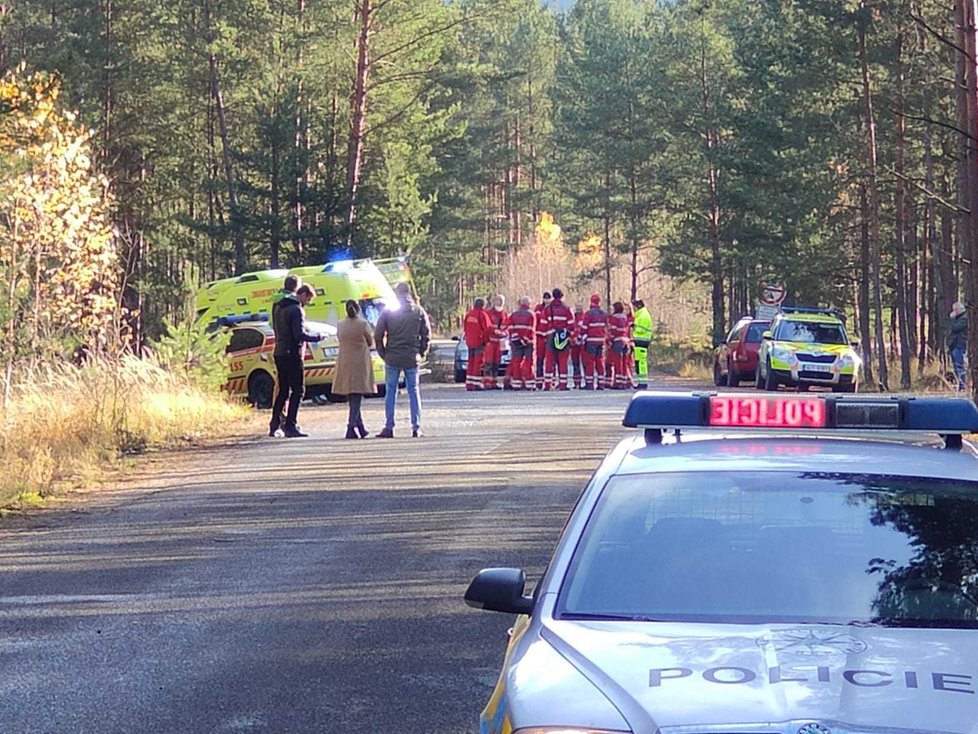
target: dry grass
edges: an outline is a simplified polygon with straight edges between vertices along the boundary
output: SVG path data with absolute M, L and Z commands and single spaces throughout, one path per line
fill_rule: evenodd
M 0 459 L 6 469 L 0 477 L 0 507 L 35 502 L 64 486 L 97 478 L 103 470 L 124 455 L 138 453 L 150 448 L 169 445 L 182 440 L 218 434 L 248 414 L 244 406 L 231 403 L 223 394 L 209 394 L 148 361 L 130 357 L 117 360 L 92 360 L 81 369 L 67 364 L 42 370 L 13 389 L 10 401 L 2 415 L 3 429 L 0 439 Z

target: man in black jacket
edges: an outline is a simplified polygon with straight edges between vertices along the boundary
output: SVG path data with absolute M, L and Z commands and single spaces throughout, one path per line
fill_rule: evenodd
M 283 290 L 286 294 L 272 306 L 272 324 L 275 336 L 274 358 L 278 380 L 278 387 L 273 407 L 268 435 L 275 437 L 280 427 L 287 438 L 308 436 L 300 430 L 297 424 L 298 409 L 304 394 L 303 360 L 306 342 L 318 340 L 318 336 L 304 331 L 304 306 L 311 301 L 313 291 L 307 286 L 302 286 L 299 277 L 290 274 L 285 278 Z M 284 422 L 280 416 L 288 400 L 288 408 Z

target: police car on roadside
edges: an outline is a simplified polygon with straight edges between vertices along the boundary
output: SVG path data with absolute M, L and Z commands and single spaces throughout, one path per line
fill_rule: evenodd
M 484 568 L 464 595 L 470 606 L 516 614 L 501 675 L 481 718 L 482 734 L 871 734 L 978 733 L 978 458 L 964 435 L 978 431 L 978 408 L 969 400 L 949 398 L 646 392 L 632 398 L 623 424 L 645 430 L 614 448 L 586 486 L 562 532 L 550 565 L 529 595 L 522 569 Z

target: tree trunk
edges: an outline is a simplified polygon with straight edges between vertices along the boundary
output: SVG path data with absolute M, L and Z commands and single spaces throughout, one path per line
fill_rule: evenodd
M 901 389 L 908 390 L 911 386 L 911 357 L 912 351 L 908 326 L 907 303 L 907 277 L 906 254 L 907 235 L 905 177 L 906 120 L 904 114 L 904 89 L 905 75 L 903 67 L 903 37 L 902 30 L 897 39 L 896 48 L 896 63 L 898 70 L 896 146 L 895 219 L 896 251 L 896 277 L 895 300 L 896 315 L 899 337 L 899 348 L 901 370 L 900 379 Z
M 871 249 L 869 228 L 868 199 L 866 183 L 862 183 L 859 187 L 860 199 L 860 269 L 862 276 L 859 280 L 857 289 L 858 301 L 857 307 L 861 344 L 861 351 L 864 367 L 864 379 L 868 382 L 873 382 L 873 373 L 872 359 L 873 355 L 872 342 L 872 334 L 870 324 L 870 311 Z
M 357 199 L 362 169 L 367 107 L 368 80 L 371 67 L 369 52 L 369 46 L 373 20 L 373 0 L 359 0 L 356 10 L 356 19 L 359 25 L 359 33 L 356 45 L 356 66 L 351 101 L 351 121 L 347 160 L 347 190 L 346 245 L 352 249 L 357 215 Z
M 964 286 L 964 300 L 967 305 L 969 326 L 968 343 L 969 370 L 973 396 L 978 398 L 978 302 L 978 276 L 974 264 L 978 255 L 978 65 L 978 38 L 978 7 L 975 0 L 964 0 L 963 26 L 965 39 L 964 48 L 966 118 L 967 126 L 963 128 L 966 134 L 964 142 L 966 152 L 968 197 L 968 226 L 963 232 L 966 236 L 962 241 L 960 278 Z
M 881 391 L 889 391 L 883 321 L 882 290 L 880 271 L 880 260 L 882 256 L 880 236 L 880 202 L 878 184 L 877 150 L 875 116 L 871 81 L 866 48 L 866 30 L 864 21 L 860 21 L 858 32 L 858 50 L 861 69 L 863 102 L 867 136 L 866 146 L 867 162 L 867 200 L 868 230 L 871 253 L 870 261 L 874 315 L 874 327 L 879 373 L 878 386 Z
M 208 58 L 211 92 L 217 114 L 218 130 L 222 145 L 222 159 L 229 200 L 230 212 L 230 218 L 229 223 L 234 243 L 235 263 L 235 274 L 242 274 L 246 267 L 245 243 L 236 184 L 231 155 L 231 149 L 222 91 L 217 56 L 213 53 L 209 53 Z

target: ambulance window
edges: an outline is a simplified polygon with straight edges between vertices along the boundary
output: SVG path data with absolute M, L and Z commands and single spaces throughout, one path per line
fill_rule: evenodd
M 261 347 L 264 342 L 264 337 L 262 333 L 255 329 L 245 328 L 235 330 L 232 334 L 228 348 L 228 352 L 234 352 Z
M 363 316 L 367 320 L 375 326 L 384 307 L 383 302 L 379 299 L 364 299 L 359 302 Z

